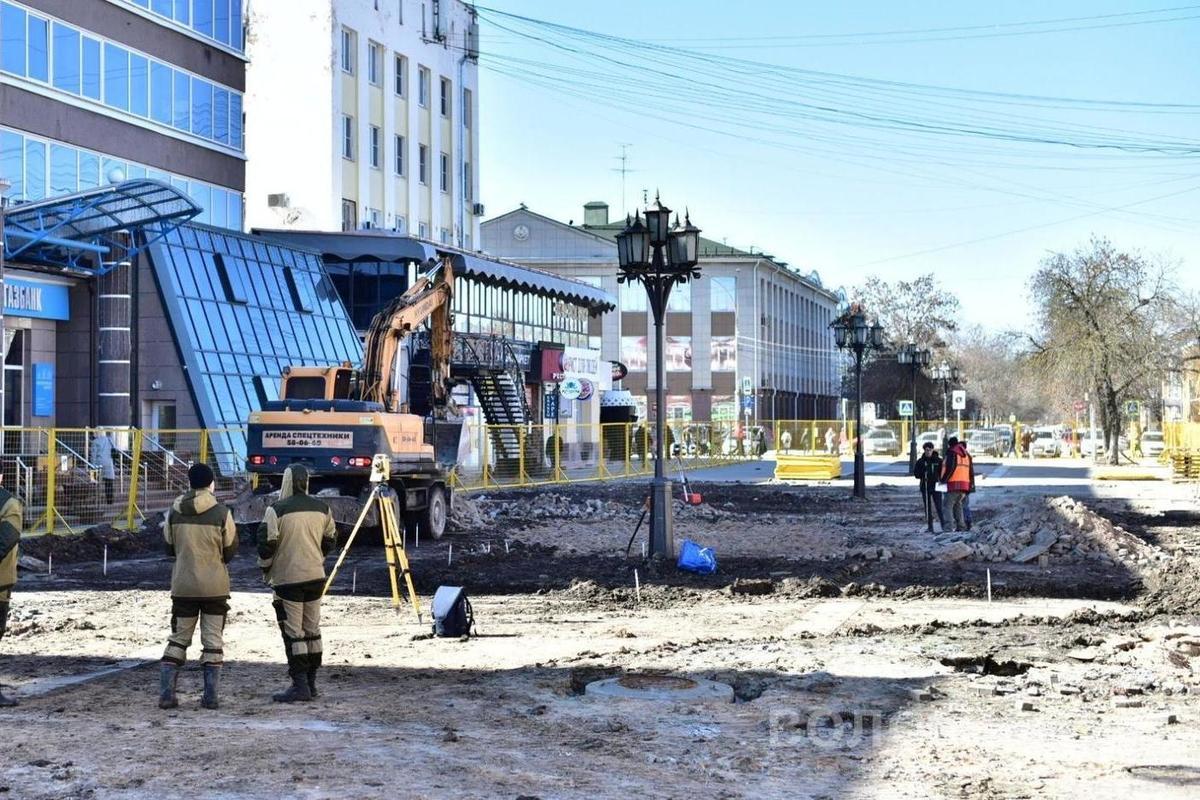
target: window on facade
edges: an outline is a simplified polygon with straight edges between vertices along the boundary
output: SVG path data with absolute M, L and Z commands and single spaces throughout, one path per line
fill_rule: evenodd
M 173 96 L 174 118 L 173 122 L 175 127 L 182 130 L 191 130 L 191 80 L 185 73 L 174 72 L 174 92 Z
M 407 59 L 397 54 L 394 59 L 395 76 L 394 77 L 394 93 L 402 98 L 405 94 L 407 65 Z
M 710 340 L 711 350 L 711 371 L 716 372 L 729 372 L 736 371 L 736 336 L 712 336 Z
M 355 60 L 356 34 L 348 28 L 342 28 L 341 33 L 341 68 L 345 73 L 353 74 L 355 70 Z
M 619 307 L 622 312 L 645 312 L 648 308 L 648 302 L 645 289 L 640 283 L 630 282 L 620 284 L 619 293 Z
M 418 178 L 421 184 L 428 184 L 429 175 L 428 172 L 429 168 L 428 159 L 428 147 L 421 143 L 418 148 L 419 162 L 418 166 L 419 172 Z
M 401 135 L 394 135 L 394 173 L 398 176 L 403 176 L 405 173 L 405 160 L 406 138 Z
M 462 194 L 464 202 L 471 203 L 473 199 L 473 184 L 471 168 L 471 162 L 464 162 L 462 180 L 463 181 Z
M 101 44 L 97 40 L 84 36 L 81 40 L 81 96 L 94 100 L 99 101 L 101 97 Z
M 667 310 L 673 312 L 690 312 L 691 308 L 691 283 L 683 283 L 675 286 L 672 290 L 668 300 Z
M 444 152 L 440 154 L 439 168 L 440 172 L 440 190 L 443 192 L 449 192 L 450 176 L 449 155 Z
M 342 231 L 351 231 L 357 228 L 357 213 L 356 204 L 353 200 L 343 199 L 341 205 L 342 227 Z
M 28 19 L 28 78 L 44 82 L 49 82 L 49 25 L 48 20 L 29 14 Z
M 382 50 L 381 46 L 371 41 L 368 46 L 368 81 L 373 85 L 380 85 L 382 81 Z
M 424 222 L 419 222 L 418 227 L 418 233 L 419 237 L 424 239 L 428 239 L 428 235 L 429 229 L 428 223 Z
M 648 359 L 647 348 L 647 336 L 622 336 L 620 340 L 620 361 L 632 372 L 646 372 Z
M 444 227 L 439 229 L 439 241 L 442 243 L 450 243 L 450 230 Z
M 215 252 L 212 256 L 216 271 L 228 301 L 243 304 L 248 302 L 248 293 L 245 283 L 245 276 L 232 256 L 227 262 L 225 255 Z
M 731 312 L 736 310 L 736 277 L 712 277 L 710 281 L 710 307 L 712 312 Z
M 342 157 L 349 160 L 354 160 L 354 120 L 352 116 L 343 114 L 342 119 Z
M 421 107 L 427 108 L 429 104 L 429 100 L 431 75 L 428 69 L 424 67 L 419 67 L 418 72 L 418 102 Z
M 671 371 L 691 371 L 693 363 L 690 336 L 667 336 L 666 341 L 666 370 Z
M 440 78 L 440 112 L 442 116 L 447 117 L 451 114 L 451 85 L 449 80 L 445 78 Z
M 0 6 L 0 68 L 9 73 L 21 76 L 26 74 L 27 52 L 26 41 L 26 13 L 16 6 L 3 2 Z
M 55 22 L 53 29 L 54 54 L 53 59 L 53 83 L 56 88 L 74 94 L 79 94 L 81 85 L 80 62 L 80 39 L 78 31 Z
M 461 114 L 463 121 L 463 126 L 470 130 L 472 123 L 472 92 L 468 89 L 464 89 L 463 93 Z
M 106 105 L 125 111 L 129 111 L 129 52 L 113 44 L 105 43 L 104 48 L 104 101 Z
M 366 209 L 367 221 L 371 228 L 383 228 L 383 215 L 381 210 L 372 208 Z
M 381 130 L 378 126 L 370 125 L 370 165 L 377 169 L 381 168 L 382 162 L 382 135 Z

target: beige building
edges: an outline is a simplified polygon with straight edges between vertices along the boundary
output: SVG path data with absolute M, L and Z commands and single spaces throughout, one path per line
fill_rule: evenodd
M 829 325 L 836 314 L 837 294 L 825 288 L 816 273 L 802 273 L 775 258 L 702 238 L 700 248 L 700 279 L 673 289 L 666 320 L 667 402 L 669 417 L 681 421 L 835 418 L 836 414 L 839 360 Z M 655 349 L 653 322 L 643 286 L 619 284 L 615 237 L 625 225 L 624 219 L 610 221 L 608 204 L 595 202 L 584 205 L 582 224 L 554 220 L 522 207 L 486 221 L 482 227 L 482 248 L 490 254 L 589 283 L 618 298 L 618 312 L 589 319 L 589 346 L 600 348 L 604 359 L 622 362 L 629 371 L 622 386 L 634 394 L 643 417 L 653 394 Z
M 477 30 L 474 9 L 460 0 L 271 0 L 249 4 L 246 114 L 254 121 L 247 131 L 247 226 L 268 229 L 326 230 L 387 229 L 470 250 L 477 246 L 482 206 L 478 203 Z

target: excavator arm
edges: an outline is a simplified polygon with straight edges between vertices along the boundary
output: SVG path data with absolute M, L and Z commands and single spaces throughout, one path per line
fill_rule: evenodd
M 389 411 L 399 411 L 400 401 L 394 373 L 398 350 L 410 334 L 428 320 L 431 328 L 432 404 L 435 409 L 445 409 L 449 403 L 448 387 L 453 336 L 451 317 L 454 277 L 450 256 L 445 255 L 439 264 L 422 276 L 403 294 L 392 301 L 374 317 L 365 338 L 362 399 L 380 403 Z

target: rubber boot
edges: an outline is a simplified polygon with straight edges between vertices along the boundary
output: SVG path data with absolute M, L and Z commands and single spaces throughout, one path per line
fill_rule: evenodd
M 307 672 L 307 684 L 311 698 L 316 699 L 319 695 L 316 683 L 316 676 L 318 667 L 310 666 Z
M 220 665 L 206 664 L 203 667 L 203 691 L 200 704 L 203 709 L 215 710 L 219 708 L 218 690 L 219 686 Z
M 287 703 L 291 703 L 299 701 L 304 702 L 311 701 L 313 696 L 309 688 L 307 673 L 298 671 L 290 675 L 293 684 L 283 692 L 275 694 L 271 698 L 276 702 Z
M 177 707 L 176 688 L 178 680 L 179 666 L 169 662 L 162 662 L 160 672 L 160 695 L 158 705 L 160 709 L 172 709 Z

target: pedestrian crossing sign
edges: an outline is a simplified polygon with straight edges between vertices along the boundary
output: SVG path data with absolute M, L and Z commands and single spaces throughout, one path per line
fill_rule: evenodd
M 900 400 L 898 404 L 898 409 L 900 417 L 913 417 L 914 403 L 910 400 Z

